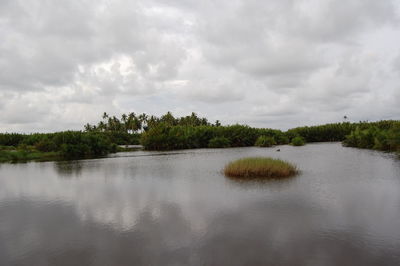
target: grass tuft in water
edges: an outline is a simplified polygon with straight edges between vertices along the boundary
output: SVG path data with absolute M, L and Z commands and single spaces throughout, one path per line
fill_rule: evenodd
M 267 157 L 251 157 L 249 158 L 245 158 L 234 161 L 226 165 L 224 169 L 224 174 L 229 177 L 240 178 L 280 178 L 289 177 L 297 174 L 298 172 L 297 167 L 285 161 L 279 159 L 275 159 Z

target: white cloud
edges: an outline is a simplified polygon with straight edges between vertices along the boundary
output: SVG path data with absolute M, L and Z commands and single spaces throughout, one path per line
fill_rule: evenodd
M 286 128 L 299 125 L 331 122 L 342 119 L 344 113 L 354 120 L 399 118 L 398 104 L 400 77 L 399 51 L 397 45 L 400 41 L 399 6 L 395 1 L 352 0 L 344 2 L 327 0 L 323 1 L 254 1 L 167 1 L 97 1 L 15 1 L 5 0 L 0 2 L 0 111 L 0 131 L 46 131 L 68 129 L 81 129 L 85 122 L 95 122 L 103 111 L 118 114 L 131 111 L 158 114 L 170 110 L 183 115 L 195 111 L 213 120 L 219 119 L 226 123 L 240 122 L 258 126 Z

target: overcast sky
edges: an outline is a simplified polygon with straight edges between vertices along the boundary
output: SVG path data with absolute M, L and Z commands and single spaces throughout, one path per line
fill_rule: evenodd
M 0 131 L 37 132 L 84 128 L 82 124 L 97 122 L 104 111 L 116 115 L 126 112 L 144 113 L 159 115 L 169 111 L 176 115 L 187 115 L 193 111 L 214 121 L 219 118 L 224 124 L 243 123 L 253 126 L 287 129 L 291 127 L 341 121 L 346 114 L 351 121 L 389 119 L 400 119 L 400 1 L 379 0 L 271 0 L 267 1 L 249 0 L 145 0 L 141 1 L 103 0 L 84 1 L 30 0 L 0 0 Z

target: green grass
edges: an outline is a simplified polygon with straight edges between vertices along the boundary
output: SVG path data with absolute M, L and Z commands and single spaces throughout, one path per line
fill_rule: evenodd
M 24 162 L 34 160 L 50 160 L 59 158 L 60 154 L 57 152 L 41 152 L 33 150 L 0 150 L 0 162 Z
M 226 165 L 224 169 L 224 174 L 229 177 L 240 178 L 282 178 L 292 176 L 298 173 L 297 167 L 287 162 L 279 159 L 275 159 L 266 157 L 251 157 L 249 158 L 245 158 L 234 161 Z

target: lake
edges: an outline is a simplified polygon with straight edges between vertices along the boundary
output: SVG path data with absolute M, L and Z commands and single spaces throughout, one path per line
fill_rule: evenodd
M 107 158 L 88 160 L 53 162 L 35 162 L 23 164 L 0 164 L 0 265 L 244 265 L 400 265 L 400 161 L 393 154 L 342 147 L 340 143 L 319 143 L 301 147 L 281 146 L 270 148 L 255 148 L 206 149 L 163 152 L 136 151 L 115 154 Z M 297 177 L 281 180 L 241 182 L 224 177 L 221 170 L 229 161 L 248 156 L 269 156 L 287 160 L 297 165 L 301 172 Z

